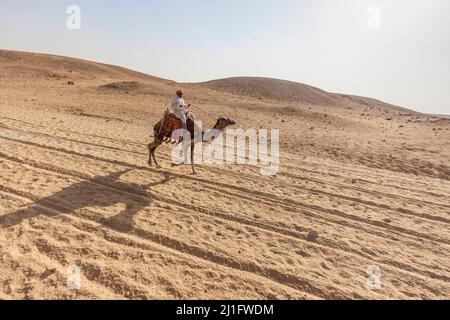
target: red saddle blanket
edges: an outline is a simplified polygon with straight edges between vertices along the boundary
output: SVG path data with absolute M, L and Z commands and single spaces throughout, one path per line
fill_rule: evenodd
M 175 116 L 176 115 L 167 111 L 164 116 L 154 127 L 154 132 L 156 136 L 162 139 L 167 138 L 172 139 L 172 134 L 175 130 L 179 129 L 183 129 L 182 122 L 180 119 Z M 190 133 L 192 137 L 194 133 L 194 121 L 188 117 L 187 122 L 187 128 Z

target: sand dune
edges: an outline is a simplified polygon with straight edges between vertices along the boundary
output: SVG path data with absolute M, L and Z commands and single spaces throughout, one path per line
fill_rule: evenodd
M 257 98 L 262 100 L 289 101 L 300 103 L 310 103 L 326 105 L 327 104 L 335 104 L 339 101 L 335 96 L 317 88 L 302 84 L 289 81 L 266 78 L 243 77 L 220 79 L 202 83 L 200 85 L 222 92 L 227 92 L 235 94 L 239 96 L 245 96 Z
M 69 58 L 1 50 L 0 55 L 0 267 L 0 297 L 6 299 L 218 299 L 437 299 L 450 297 L 450 121 L 444 117 L 424 115 L 372 99 L 332 93 L 304 85 L 275 79 L 233 78 L 198 84 L 181 84 L 117 67 Z M 190 166 L 170 167 L 170 145 L 156 152 L 163 168 L 152 168 L 147 165 L 147 144 L 151 139 L 151 126 L 158 121 L 177 87 L 185 87 L 186 97 L 205 126 L 211 126 L 221 114 L 236 120 L 239 128 L 280 128 L 281 171 L 275 176 L 261 176 L 259 168 L 248 165 L 200 165 L 196 176 L 191 175 Z M 367 268 L 376 265 L 382 270 L 381 289 L 367 288 Z M 81 288 L 77 290 L 67 288 L 67 267 L 77 265 L 81 272 Z

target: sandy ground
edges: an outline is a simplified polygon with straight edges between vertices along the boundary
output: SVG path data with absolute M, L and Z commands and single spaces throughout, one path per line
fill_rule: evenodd
M 352 299 L 429 299 L 450 298 L 450 120 L 416 113 L 366 98 L 333 94 L 302 85 L 268 79 L 230 79 L 201 84 L 180 84 L 115 67 L 60 57 L 0 51 L 0 277 L 0 299 Z M 156 153 L 162 168 L 148 167 L 146 146 L 151 140 L 151 126 L 158 121 L 176 87 L 183 87 L 198 117 L 210 127 L 221 114 L 238 121 L 236 128 L 280 128 L 281 171 L 274 177 L 262 176 L 258 167 L 247 165 L 200 165 L 195 177 L 188 166 L 172 168 L 170 164 L 170 146 L 164 146 Z M 367 268 L 374 265 L 382 270 L 381 289 L 370 289 L 367 285 Z M 81 272 L 81 288 L 77 290 L 67 288 L 67 267 L 77 265 Z

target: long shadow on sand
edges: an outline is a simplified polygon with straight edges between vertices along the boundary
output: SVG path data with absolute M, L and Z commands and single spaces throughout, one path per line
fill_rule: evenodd
M 128 169 L 123 171 L 117 172 L 104 176 L 97 176 L 90 180 L 78 182 L 57 192 L 54 194 L 35 201 L 33 205 L 7 214 L 0 217 L 0 225 L 5 228 L 11 227 L 19 224 L 23 221 L 43 215 L 53 217 L 53 216 L 73 214 L 76 211 L 85 208 L 91 209 L 108 207 L 120 204 L 125 205 L 125 209 L 114 216 L 105 220 L 102 224 L 118 231 L 125 232 L 130 231 L 134 225 L 134 216 L 141 210 L 150 204 L 151 200 L 151 196 L 149 188 L 166 183 L 175 178 L 170 176 L 166 171 L 163 180 L 144 185 L 119 181 L 120 177 L 132 169 Z

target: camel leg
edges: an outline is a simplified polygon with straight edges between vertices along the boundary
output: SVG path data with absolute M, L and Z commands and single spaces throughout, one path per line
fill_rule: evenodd
M 152 159 L 152 157 L 155 161 L 156 166 L 157 164 L 157 162 L 154 155 L 156 148 L 158 148 L 162 143 L 161 139 L 155 138 L 153 142 L 148 145 L 149 154 L 149 158 L 148 163 L 150 166 L 153 166 Z
M 151 154 L 154 160 L 156 167 L 160 168 L 158 167 L 160 167 L 157 161 L 155 156 L 155 152 L 158 147 L 154 147 L 151 152 Z
M 196 175 L 194 160 L 194 154 L 195 144 L 191 144 L 191 160 L 192 174 Z
M 149 166 L 153 166 L 152 161 L 152 150 L 154 143 L 155 142 L 150 143 L 148 146 L 149 154 L 149 158 L 148 162 Z
M 163 142 L 159 139 L 155 139 L 155 140 L 151 149 L 150 150 L 150 163 L 152 157 L 155 163 L 156 167 L 159 167 L 159 165 L 156 159 L 155 154 L 155 153 L 157 149 L 162 143 Z

